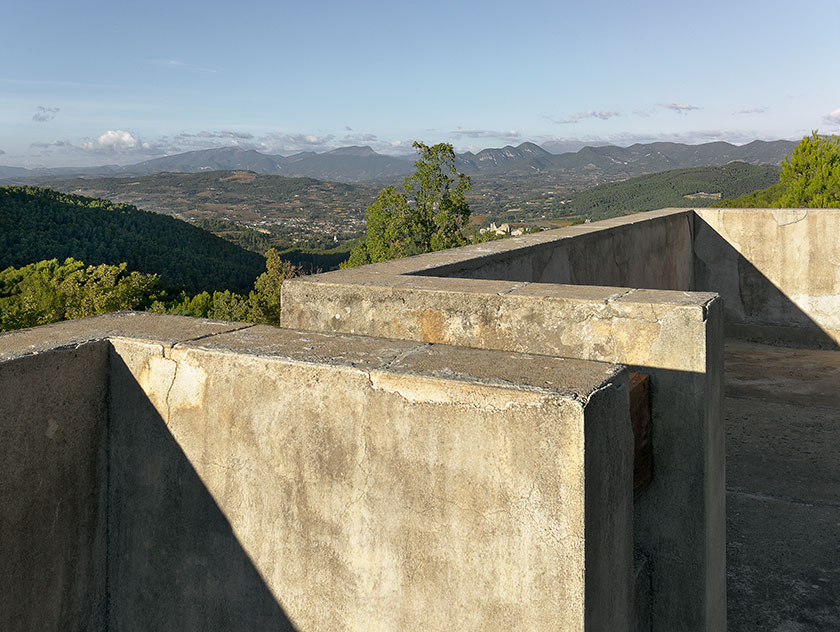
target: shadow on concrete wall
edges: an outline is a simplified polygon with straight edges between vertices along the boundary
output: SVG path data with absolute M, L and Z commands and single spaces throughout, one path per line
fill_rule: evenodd
M 840 346 L 805 312 L 800 308 L 766 276 L 700 217 L 696 216 L 694 222 L 694 290 L 717 292 L 724 300 L 724 316 L 727 336 L 750 341 L 838 350 Z
M 111 422 L 109 442 L 110 472 L 108 490 L 108 629 L 123 630 L 285 631 L 294 632 L 294 627 L 238 540 L 229 523 L 170 432 L 165 423 L 120 357 L 111 353 Z
M 517 246 L 509 241 L 511 248 L 501 247 L 498 252 L 481 252 L 480 248 L 474 246 L 474 256 L 449 264 L 413 271 L 411 275 L 519 282 L 604 286 L 672 290 L 690 290 L 693 211 L 686 210 L 671 216 L 573 235 L 566 238 Z

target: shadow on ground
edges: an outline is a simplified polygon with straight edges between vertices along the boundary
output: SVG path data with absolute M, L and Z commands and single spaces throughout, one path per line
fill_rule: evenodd
M 732 632 L 761 631 L 792 632 L 840 630 L 840 463 L 837 456 L 840 437 L 840 352 L 790 349 L 743 343 L 728 343 L 726 360 L 727 500 L 727 571 L 728 629 Z

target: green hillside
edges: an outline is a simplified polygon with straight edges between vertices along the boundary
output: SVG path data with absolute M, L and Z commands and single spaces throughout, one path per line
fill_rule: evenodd
M 668 207 L 706 207 L 720 201 L 734 198 L 779 183 L 779 171 L 774 165 L 753 165 L 741 162 L 733 162 L 722 166 L 677 169 L 633 178 L 619 182 L 602 185 L 575 194 L 563 207 L 563 214 L 585 217 L 595 220 Z
M 127 263 L 128 269 L 144 273 L 157 273 L 165 285 L 182 286 L 192 291 L 219 290 L 247 291 L 264 268 L 265 260 L 259 254 L 248 251 L 178 219 L 141 210 L 133 206 L 33 187 L 0 187 L 0 270 L 12 266 L 17 267 L 44 260 L 74 258 L 90 265 Z
M 732 208 L 770 208 L 780 206 L 780 201 L 787 188 L 783 183 L 779 182 L 767 188 L 758 190 L 732 199 L 722 200 L 712 205 L 713 207 Z

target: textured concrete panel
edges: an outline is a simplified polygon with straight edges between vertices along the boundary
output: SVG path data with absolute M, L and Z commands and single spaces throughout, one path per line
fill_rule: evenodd
M 111 463 L 108 490 L 109 523 L 108 544 L 109 555 L 108 576 L 109 592 L 108 629 L 113 632 L 160 630 L 206 630 L 216 632 L 242 630 L 294 630 L 291 622 L 240 543 L 229 522 L 165 422 L 121 358 L 112 349 L 110 380 L 111 415 L 109 453 Z M 222 438 L 208 433 L 206 440 L 216 446 L 220 454 L 229 450 Z M 149 359 L 155 366 L 163 357 L 158 345 L 158 355 Z M 126 342 L 120 338 L 116 346 L 150 343 Z M 249 493 L 237 499 L 236 503 L 248 503 Z M 167 373 L 162 376 L 170 381 L 173 376 Z
M 203 560 L 238 559 L 225 524 L 260 574 L 290 623 L 299 629 L 366 630 L 532 629 L 571 630 L 618 629 L 631 618 L 631 504 L 632 452 L 625 373 L 615 366 L 510 353 L 434 347 L 260 328 L 169 347 L 115 339 L 114 354 L 125 370 L 113 373 L 112 501 L 118 530 L 111 535 L 111 546 L 122 553 L 112 566 L 111 583 L 120 587 L 110 611 L 122 630 L 208 623 L 198 608 L 209 603 L 235 621 L 252 606 L 272 617 L 264 600 L 242 601 L 249 580 L 236 564 L 223 589 Z M 192 542 L 208 526 L 219 533 L 222 552 L 208 557 L 208 545 Z M 213 502 L 190 499 L 199 480 Z M 150 566 L 149 558 L 156 545 L 166 547 Z M 354 341 L 360 348 L 360 364 L 351 361 Z M 219 594 L 233 597 L 225 606 Z
M 8 507 L 2 523 L 4 598 L 5 629 L 278 629 L 534 629 L 591 630 L 624 628 L 632 616 L 631 503 L 632 456 L 626 371 L 614 365 L 514 353 L 196 321 L 141 314 L 119 314 L 0 336 L 4 444 L 10 472 L 0 488 Z
M 705 371 L 704 354 L 692 354 L 696 340 L 690 330 L 698 322 L 703 322 L 706 305 L 715 298 L 713 294 L 625 289 L 621 288 L 564 286 L 548 284 L 507 284 L 502 292 L 486 291 L 489 281 L 457 280 L 456 288 L 451 287 L 449 279 L 427 279 L 422 288 L 384 285 L 342 285 L 320 280 L 302 280 L 284 285 L 283 326 L 319 331 L 350 333 L 438 343 L 521 351 L 679 370 Z
M 22 355 L 0 362 L 0 553 L 0 629 L 11 632 L 54 630 L 105 630 L 106 566 L 106 392 L 107 342 L 93 342 L 51 351 L 46 344 L 37 355 Z M 5 350 L 10 351 L 10 335 L 0 338 Z
M 840 338 L 840 209 L 698 209 L 695 224 L 695 284 L 699 289 L 718 291 L 725 300 L 727 321 L 730 333 L 749 340 L 813 345 L 837 349 Z

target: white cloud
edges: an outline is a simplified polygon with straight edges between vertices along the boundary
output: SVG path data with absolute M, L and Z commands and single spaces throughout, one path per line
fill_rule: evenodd
M 408 155 L 411 156 L 415 155 L 416 151 L 413 146 L 414 141 L 412 138 L 407 140 L 397 140 L 383 141 L 379 142 L 377 147 L 373 148 L 385 153 L 389 153 L 393 155 L 404 156 Z
M 521 136 L 517 130 L 503 130 L 465 129 L 460 128 L 449 132 L 450 135 L 462 138 L 471 138 L 475 139 L 482 138 L 492 138 L 508 140 L 518 140 Z
M 699 107 L 694 105 L 682 103 L 672 102 L 670 103 L 664 103 L 660 105 L 663 107 L 675 111 L 681 114 L 685 114 L 686 112 L 702 109 Z
M 614 117 L 621 116 L 620 112 L 612 110 L 598 110 L 590 109 L 588 110 L 574 113 L 565 118 L 554 117 L 552 116 L 546 117 L 551 121 L 557 124 L 574 124 L 584 119 L 594 119 L 607 120 Z
M 340 139 L 341 144 L 349 145 L 357 145 L 374 143 L 379 139 L 375 134 L 367 133 L 355 133 L 353 134 L 348 134 Z
M 751 107 L 753 108 L 748 108 L 736 111 L 735 114 L 761 114 L 766 112 L 767 108 L 765 107 Z
M 72 147 L 72 145 L 66 141 L 60 140 L 55 140 L 47 143 L 43 142 L 30 143 L 30 147 L 34 148 L 38 148 L 45 149 L 51 148 Z
M 253 134 L 246 132 L 242 132 L 233 130 L 207 131 L 202 130 L 196 133 L 184 133 L 178 134 L 178 138 L 226 138 L 247 140 L 254 138 Z
M 110 156 L 116 159 L 140 159 L 164 155 L 173 150 L 178 153 L 181 149 L 168 143 L 166 137 L 162 137 L 155 143 L 147 142 L 124 130 L 108 130 L 95 139 L 85 141 L 79 146 L 74 146 L 67 142 L 66 146 L 89 154 L 104 155 Z
M 336 137 L 331 134 L 320 136 L 312 134 L 292 133 L 271 133 L 256 139 L 260 142 L 256 148 L 260 151 L 271 153 L 278 153 L 308 151 L 325 151 L 333 148 L 332 142 Z
M 828 114 L 824 116 L 824 121 L 829 124 L 840 125 L 840 108 L 838 108 Z
M 150 145 L 141 141 L 135 137 L 130 132 L 123 130 L 108 130 L 96 139 L 83 144 L 82 148 L 87 151 L 98 152 L 121 152 L 140 149 L 150 149 Z
M 43 123 L 51 121 L 55 118 L 60 109 L 56 107 L 52 108 L 42 106 L 38 106 L 36 113 L 32 115 L 32 120 L 36 122 Z

